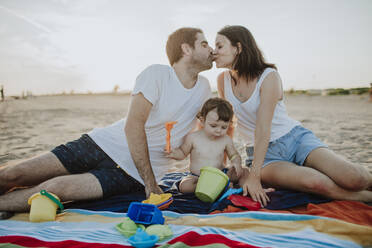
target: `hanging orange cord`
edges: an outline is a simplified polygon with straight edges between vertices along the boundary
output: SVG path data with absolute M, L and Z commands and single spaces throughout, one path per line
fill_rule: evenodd
M 167 132 L 166 139 L 166 151 L 169 152 L 171 151 L 170 138 L 171 138 L 170 134 L 172 127 L 173 129 L 174 124 L 178 123 L 176 122 L 178 121 L 174 121 L 170 122 L 167 122 L 165 123 L 165 127 Z

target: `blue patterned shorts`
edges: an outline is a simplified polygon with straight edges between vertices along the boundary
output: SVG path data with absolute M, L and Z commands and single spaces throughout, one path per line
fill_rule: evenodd
M 271 142 L 269 144 L 264 161 L 262 168 L 273 162 L 284 161 L 291 162 L 298 165 L 303 165 L 306 159 L 310 152 L 317 148 L 324 147 L 329 147 L 321 141 L 315 136 L 313 132 L 299 125 L 300 126 L 295 126 L 292 130 L 278 139 Z M 249 168 L 252 164 L 253 160 L 254 147 L 252 146 L 246 148 L 247 156 L 246 164 Z
M 106 198 L 110 196 L 130 193 L 138 191 L 144 191 L 144 186 L 132 177 L 130 176 L 122 169 L 86 134 L 82 134 L 81 138 L 56 147 L 51 152 L 57 156 L 57 157 L 65 167 L 71 174 L 92 173 L 99 181 L 103 191 L 103 197 Z

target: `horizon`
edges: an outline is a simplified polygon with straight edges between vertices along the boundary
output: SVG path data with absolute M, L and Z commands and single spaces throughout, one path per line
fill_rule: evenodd
M 243 25 L 251 31 L 265 57 L 267 62 L 276 64 L 285 90 L 297 90 L 370 87 L 372 80 L 372 34 L 370 30 L 372 23 L 372 1 L 364 0 L 349 1 L 345 0 L 304 1 L 284 0 L 279 2 L 274 0 L 254 1 L 242 1 L 234 0 L 228 3 L 218 0 L 211 3 L 193 1 L 183 2 L 167 0 L 157 3 L 143 0 L 127 3 L 117 0 L 106 1 L 98 0 L 37 0 L 33 1 L 21 0 L 0 0 L 0 85 L 4 85 L 6 95 L 20 95 L 24 92 L 29 91 L 36 95 L 90 91 L 96 93 L 111 92 L 117 84 L 120 91 L 132 91 L 137 75 L 150 64 L 169 64 L 165 52 L 165 45 L 168 35 L 178 28 L 185 26 L 199 27 L 203 30 L 210 45 L 213 49 L 216 32 L 226 25 Z M 201 74 L 209 79 L 212 89 L 216 90 L 216 77 L 223 69 L 216 69 L 214 64 L 212 69 Z
M 114 89 L 110 91 L 104 91 L 96 92 L 88 90 L 89 91 L 81 91 L 75 92 L 77 91 L 64 92 L 66 91 L 58 92 L 54 92 L 39 94 L 34 94 L 30 91 L 24 91 L 19 95 L 6 95 L 5 98 L 17 98 L 22 96 L 26 98 L 28 97 L 47 96 L 72 96 L 77 95 L 75 96 L 82 95 L 127 95 L 131 94 L 132 90 L 121 90 L 119 89 L 115 91 Z M 355 87 L 351 88 L 334 88 L 318 89 L 314 88 L 304 89 L 294 89 L 292 88 L 288 89 L 284 89 L 285 94 L 306 94 L 315 95 L 319 94 L 319 95 L 323 92 L 329 92 L 337 90 L 345 90 L 350 92 L 350 94 L 356 94 L 358 95 L 369 94 L 368 91 L 371 87 Z M 217 95 L 217 89 L 212 89 L 212 93 Z M 363 94 L 355 91 L 359 89 L 363 89 Z M 352 92 L 354 89 L 355 93 Z M 338 95 L 343 95 L 342 93 Z M 290 92 L 293 91 L 293 93 Z

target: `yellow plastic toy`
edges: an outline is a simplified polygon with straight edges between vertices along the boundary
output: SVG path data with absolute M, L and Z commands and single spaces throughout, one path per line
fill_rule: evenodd
M 31 205 L 30 213 L 29 215 L 29 219 L 31 222 L 35 222 L 54 221 L 56 218 L 56 214 L 58 207 L 62 210 L 64 209 L 59 199 L 55 194 L 49 193 L 45 190 L 41 190 L 40 193 L 36 193 L 31 196 L 28 200 L 28 204 Z
M 158 194 L 150 193 L 150 197 L 146 200 L 143 200 L 142 203 L 146 203 L 151 204 L 158 205 L 168 200 L 172 197 L 172 194 L 168 193 Z
M 150 197 L 147 199 L 142 201 L 142 203 L 152 204 L 157 206 L 158 209 L 163 210 L 161 209 L 166 209 L 173 201 L 173 199 L 172 194 L 168 193 L 158 194 L 150 193 Z

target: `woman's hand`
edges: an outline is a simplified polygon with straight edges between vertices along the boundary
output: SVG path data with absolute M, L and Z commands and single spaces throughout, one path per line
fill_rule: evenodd
M 261 184 L 260 177 L 260 176 L 254 173 L 249 173 L 248 168 L 244 168 L 242 177 L 239 180 L 239 184 L 243 189 L 243 196 L 247 196 L 248 192 L 249 194 L 254 201 L 256 201 L 260 202 L 261 206 L 265 207 L 270 200 L 266 193 Z M 270 189 L 266 191 L 273 191 L 273 189 Z

